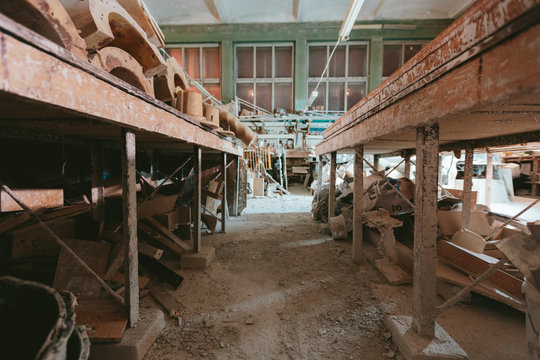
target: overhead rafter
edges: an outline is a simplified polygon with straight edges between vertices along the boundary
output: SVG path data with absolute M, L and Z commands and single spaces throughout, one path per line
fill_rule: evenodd
M 217 14 L 216 18 L 223 23 L 230 23 L 234 22 L 230 14 L 230 12 L 227 6 L 227 1 L 221 0 L 205 0 L 210 10 L 211 6 L 212 6 Z M 213 5 L 209 5 L 210 2 Z
M 222 23 L 223 21 L 221 17 L 221 15 L 218 9 L 214 0 L 205 0 L 205 3 L 209 11 L 218 21 Z
M 293 19 L 294 17 L 295 21 L 298 21 L 299 8 L 300 6 L 301 0 L 293 0 Z

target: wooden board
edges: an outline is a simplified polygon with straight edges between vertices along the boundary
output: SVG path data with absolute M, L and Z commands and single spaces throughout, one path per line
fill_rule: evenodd
M 177 302 L 175 297 L 162 285 L 158 283 L 154 283 L 150 285 L 150 292 L 154 299 L 166 309 L 170 317 L 179 317 L 181 314 L 181 305 Z
M 444 240 L 438 242 L 437 250 L 438 256 L 462 271 L 474 276 L 478 276 L 487 271 L 489 267 L 497 262 L 497 259 L 482 254 L 478 254 Z M 521 289 L 522 281 L 500 270 L 498 270 L 487 280 L 496 286 L 501 290 L 518 299 L 524 299 Z
M 152 216 L 169 212 L 173 209 L 177 199 L 179 195 L 172 195 L 168 196 L 162 196 L 147 200 L 137 206 L 137 218 L 142 219 L 147 218 Z
M 18 199 L 28 207 L 33 210 L 43 208 L 51 208 L 65 205 L 64 204 L 64 194 L 63 189 L 19 189 L 13 191 Z M 22 208 L 4 191 L 0 191 L 0 212 L 20 211 Z
M 59 254 L 60 249 L 55 240 L 47 232 L 40 228 L 23 228 L 12 232 L 10 235 L 12 247 L 11 248 L 11 259 L 17 259 L 35 256 L 55 256 Z M 75 235 L 75 219 L 65 219 L 49 225 L 52 231 L 61 238 L 73 238 Z
M 412 283 L 412 277 L 404 270 L 400 266 L 396 264 L 391 263 L 388 259 L 384 258 L 375 260 L 375 265 L 378 270 L 383 274 L 390 284 L 395 285 L 407 284 Z
M 152 226 L 158 230 L 177 245 L 177 246 L 181 247 L 184 251 L 185 252 L 191 251 L 192 250 L 191 246 L 182 240 L 173 233 L 170 231 L 155 219 L 152 217 L 147 217 L 149 218 L 144 219 L 152 225 Z
M 143 276 L 139 276 L 138 279 L 138 283 L 139 289 L 143 289 L 147 287 L 150 281 L 151 280 L 147 277 Z M 118 273 L 117 273 L 109 280 L 116 282 L 120 284 L 125 284 L 125 278 L 124 274 Z
M 123 314 L 122 310 L 114 303 L 112 299 L 82 299 L 76 309 L 76 324 L 87 326 L 87 334 L 92 342 L 103 342 L 107 343 L 118 342 L 122 340 L 127 323 L 127 316 Z
M 176 289 L 183 281 L 183 277 L 178 274 L 175 270 L 171 268 L 161 260 L 157 260 L 153 258 L 141 254 L 139 257 L 139 261 L 141 265 L 158 276 L 160 280 L 164 281 L 168 283 Z
M 77 262 L 72 257 L 66 250 L 62 249 L 58 261 L 53 287 L 58 290 L 69 290 L 79 298 L 99 298 L 101 291 L 101 285 Z M 63 239 L 70 248 L 91 268 L 100 276 L 104 277 L 110 250 L 109 244 L 99 242 L 69 239 Z

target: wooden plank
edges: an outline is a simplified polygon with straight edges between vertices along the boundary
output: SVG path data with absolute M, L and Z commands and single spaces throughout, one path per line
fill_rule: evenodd
M 150 293 L 158 303 L 162 305 L 166 309 L 169 316 L 172 317 L 181 317 L 181 305 L 176 299 L 165 287 L 158 283 L 152 283 L 150 286 Z
M 93 205 L 92 213 L 95 220 L 100 221 L 104 221 L 104 213 L 105 201 L 104 197 L 103 174 L 103 151 L 101 143 L 97 143 L 92 146 L 91 153 L 91 183 L 92 181 L 91 195 L 92 207 Z
M 352 256 L 354 262 L 360 262 L 363 258 L 362 244 L 363 240 L 363 162 L 363 158 L 364 154 L 362 145 L 355 148 L 354 169 L 354 186 L 353 207 L 353 241 Z
M 30 216 L 25 212 L 15 214 L 15 213 L 2 217 L 0 220 L 0 234 L 4 233 L 24 223 L 30 219 Z
M 57 256 L 61 250 L 55 239 L 50 237 L 42 228 L 23 228 L 13 232 L 8 236 L 11 240 L 11 259 L 17 259 L 36 256 Z M 73 238 L 75 235 L 75 219 L 65 219 L 50 225 L 50 227 L 60 238 Z
M 211 233 L 215 233 L 215 230 L 217 226 L 218 219 L 215 215 L 211 214 L 204 213 L 200 215 L 203 222 L 204 222 L 210 231 Z
M 113 244 L 113 246 L 108 267 L 104 277 L 105 280 L 111 280 L 118 272 L 123 266 L 124 262 L 124 247 L 123 242 L 118 242 Z
M 53 287 L 58 290 L 69 290 L 78 298 L 99 298 L 101 291 L 101 285 L 62 247 L 59 257 Z M 67 245 L 97 274 L 103 278 L 106 269 L 108 256 L 110 251 L 110 246 L 105 243 L 72 239 L 64 239 Z
M 183 282 L 183 277 L 180 275 L 173 269 L 163 262 L 163 260 L 157 260 L 151 257 L 141 254 L 139 258 L 141 265 L 145 267 L 149 271 L 157 275 L 160 280 L 166 282 L 175 288 L 176 288 Z
M 437 260 L 436 251 L 437 235 L 438 231 L 437 222 L 438 165 L 439 161 L 439 127 L 437 123 L 430 126 L 421 127 L 416 129 L 416 154 L 417 158 L 416 169 L 415 217 L 414 232 L 414 264 L 413 303 L 413 324 L 420 335 L 433 337 L 435 329 L 436 307 L 436 268 Z
M 486 149 L 487 162 L 486 167 L 486 175 L 485 196 L 485 202 L 486 206 L 491 207 L 492 195 L 493 172 L 493 153 Z
M 150 281 L 151 280 L 147 277 L 143 276 L 139 276 L 138 279 L 138 285 L 139 289 L 143 289 L 147 287 Z M 125 284 L 125 278 L 123 274 L 117 273 L 110 280 L 120 284 Z
M 87 330 L 87 334 L 93 343 L 111 343 L 120 342 L 123 338 L 125 329 L 128 321 L 127 317 L 118 306 L 109 299 L 104 298 L 102 299 L 87 299 L 79 300 L 79 306 L 75 308 L 76 316 L 76 324 L 86 326 Z
M 123 232 L 124 238 L 123 242 L 124 252 L 124 274 L 126 278 L 126 282 L 125 299 L 128 312 L 129 325 L 132 326 L 139 320 L 139 300 L 138 277 L 137 227 L 138 211 L 137 203 L 136 174 L 136 140 L 134 131 L 123 128 L 121 132 L 122 134 L 121 158 L 122 168 L 122 192 Z
M 147 221 L 171 240 L 177 245 L 182 248 L 185 252 L 190 251 L 191 251 L 191 247 L 186 243 L 165 227 L 155 219 L 151 217 L 144 219 Z
M 99 69 L 75 57 L 54 43 L 31 32 L 0 13 L 0 32 L 4 33 L 6 44 L 6 61 L 0 65 L 0 73 L 1 83 L 13 94 L 31 101 L 40 103 L 60 111 L 74 111 L 80 114 L 92 114 L 93 118 L 109 122 L 118 126 L 128 126 L 152 133 L 157 133 L 176 140 L 185 141 L 194 141 L 209 148 L 239 155 L 242 149 L 220 138 L 216 134 L 206 131 L 195 121 L 188 116 L 161 102 L 150 97 L 134 87 Z M 35 64 L 43 65 L 24 77 L 17 77 L 12 74 L 23 73 L 24 69 L 35 68 Z M 88 128 L 81 128 L 80 135 L 87 135 Z M 5 72 L 5 67 L 13 71 Z M 51 84 L 61 84 L 58 86 L 51 86 Z M 107 99 L 115 99 L 114 103 Z M 128 108 L 125 104 L 131 104 Z M 81 87 L 82 82 L 85 86 Z
M 13 190 L 16 196 L 32 210 L 44 208 L 51 208 L 65 205 L 64 204 L 64 193 L 63 189 L 20 189 L 16 190 Z M 20 211 L 22 208 L 4 191 L 0 191 L 0 212 Z
M 193 246 L 193 251 L 197 253 L 200 251 L 201 243 L 201 180 L 202 152 L 200 146 L 194 146 L 193 161 L 194 166 L 193 183 L 193 209 L 192 213 L 193 217 L 193 228 L 192 232 Z
M 172 195 L 168 196 L 162 196 L 156 197 L 152 199 L 147 200 L 138 205 L 137 210 L 137 219 L 144 219 L 152 216 L 161 214 L 166 213 L 172 211 L 176 202 L 178 195 Z
M 412 277 L 398 265 L 391 262 L 388 259 L 384 258 L 375 260 L 375 265 L 378 270 L 382 273 L 390 284 L 395 285 L 408 284 L 412 282 Z
M 181 247 L 169 238 L 162 234 L 161 232 L 147 224 L 140 221 L 138 224 L 138 228 L 144 233 L 152 239 L 164 246 L 171 251 L 179 255 L 183 255 L 186 251 Z
M 161 259 L 161 258 L 163 254 L 163 250 L 158 248 L 156 248 L 148 244 L 143 242 L 139 242 L 138 245 L 138 252 L 141 254 L 148 255 L 146 256 L 152 257 L 158 260 Z
M 478 254 L 444 240 L 440 240 L 437 247 L 437 252 L 440 257 L 457 268 L 473 276 L 478 276 L 488 270 L 491 265 L 497 262 L 497 259 L 482 254 Z M 518 299 L 524 299 L 521 289 L 522 281 L 500 270 L 499 270 L 487 280 L 501 290 Z

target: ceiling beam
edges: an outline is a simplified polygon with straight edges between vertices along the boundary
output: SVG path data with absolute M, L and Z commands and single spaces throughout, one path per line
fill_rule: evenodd
M 458 1 L 456 6 L 451 10 L 448 11 L 448 18 L 452 19 L 458 16 L 459 15 L 469 7 L 475 0 L 465 0 L 463 1 Z
M 220 14 L 214 1 L 215 0 L 205 0 L 205 3 L 210 13 L 221 23 L 223 22 Z
M 385 4 L 386 0 L 379 0 L 379 2 L 376 8 L 372 14 L 371 20 L 375 20 L 378 15 L 380 11 Z

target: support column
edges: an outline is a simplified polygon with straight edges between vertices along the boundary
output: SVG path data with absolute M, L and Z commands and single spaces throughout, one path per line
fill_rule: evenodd
M 353 243 L 352 252 L 353 262 L 361 262 L 363 258 L 362 244 L 363 238 L 363 160 L 364 150 L 363 145 L 360 145 L 355 148 L 354 169 L 354 184 L 353 207 Z
M 136 144 L 135 133 L 129 129 L 122 129 L 122 146 L 121 150 L 122 166 L 123 230 L 124 252 L 125 295 L 125 301 L 128 308 L 129 325 L 132 326 L 139 320 L 139 297 L 138 274 L 137 227 L 136 168 Z
M 404 176 L 407 178 L 411 179 L 411 162 L 410 157 L 411 157 L 409 153 L 406 153 L 405 156 L 405 163 Z
M 91 154 L 91 182 L 92 180 L 91 189 L 92 215 L 95 220 L 100 222 L 104 220 L 104 197 L 103 174 L 103 152 L 101 143 L 96 143 L 92 145 Z
M 374 159 L 373 164 L 374 168 L 378 171 L 380 171 L 379 167 L 379 163 L 380 155 L 376 154 L 374 154 Z
M 468 229 L 469 227 L 472 203 L 472 198 L 471 193 L 472 189 L 473 167 L 474 148 L 472 146 L 468 146 L 465 150 L 465 158 L 464 179 L 463 188 L 462 205 L 461 228 Z
M 336 165 L 337 152 L 331 152 L 330 169 L 329 190 L 328 213 L 328 219 L 335 216 L 336 194 Z
M 234 160 L 236 167 L 236 180 L 234 189 L 233 200 L 234 201 L 233 206 L 233 213 L 235 217 L 239 216 L 238 211 L 239 190 L 239 185 L 240 171 L 239 166 L 240 168 L 240 156 L 235 156 Z
M 419 335 L 433 337 L 435 333 L 436 303 L 436 275 L 437 253 L 436 249 L 437 235 L 437 199 L 439 147 L 439 125 L 436 124 L 417 128 L 416 175 L 415 214 L 414 249 L 413 313 L 413 326 Z
M 226 225 L 227 203 L 227 169 L 226 171 L 227 165 L 227 155 L 224 151 L 222 154 L 222 161 L 221 168 L 223 180 L 223 186 L 221 206 L 221 231 L 225 233 Z
M 486 178 L 485 199 L 485 205 L 489 207 L 491 207 L 492 190 L 493 170 L 493 154 L 488 150 L 490 149 L 486 149 L 487 160 L 486 169 Z
M 379 36 L 375 37 L 372 37 L 370 42 L 369 57 L 369 76 L 368 93 L 374 89 L 382 82 L 383 64 L 383 38 Z
M 195 145 L 194 147 L 193 160 L 194 171 L 193 176 L 193 206 L 192 210 L 193 218 L 193 231 L 192 235 L 193 241 L 193 250 L 195 253 L 199 253 L 201 249 L 201 172 L 202 152 L 200 147 Z

